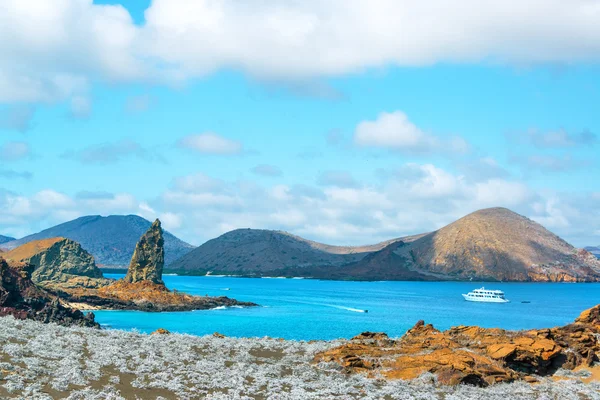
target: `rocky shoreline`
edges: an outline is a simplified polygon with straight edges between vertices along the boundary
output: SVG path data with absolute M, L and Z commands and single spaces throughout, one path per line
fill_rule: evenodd
M 458 326 L 442 332 L 421 320 L 400 339 L 391 339 L 386 334 L 366 332 L 337 347 L 317 355 L 314 362 L 335 362 L 348 374 L 362 373 L 372 377 L 382 376 L 388 379 L 414 379 L 425 373 L 435 374 L 439 383 L 450 385 L 467 384 L 483 387 L 499 383 L 508 383 L 520 380 L 537 383 L 540 377 L 555 375 L 558 370 L 572 371 L 584 367 L 591 367 L 600 361 L 600 305 L 583 312 L 572 324 L 561 327 L 524 331 L 508 331 L 496 328 L 482 328 L 475 326 Z

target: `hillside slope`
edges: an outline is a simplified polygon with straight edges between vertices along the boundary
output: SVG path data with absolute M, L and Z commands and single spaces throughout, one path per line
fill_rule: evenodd
M 394 239 L 378 244 L 367 246 L 331 246 L 312 241 L 281 231 L 277 231 L 253 229 L 238 229 L 222 235 L 205 243 L 167 266 L 168 270 L 183 273 L 197 274 L 214 273 L 249 275 L 267 275 L 273 272 L 284 273 L 289 269 L 306 269 L 312 267 L 339 266 L 358 261 L 371 252 L 379 250 L 400 239 Z M 410 241 L 410 237 L 405 240 Z
M 97 216 L 85 216 L 50 228 L 24 238 L 6 243 L 2 246 L 11 249 L 32 241 L 57 237 L 67 238 L 77 242 L 87 251 L 93 255 L 97 263 L 106 266 L 127 266 L 130 260 L 138 240 L 151 226 L 151 222 L 135 215 L 121 216 L 117 215 L 105 217 Z M 176 260 L 195 247 L 183 241 L 169 233 L 165 232 L 165 259 L 167 263 Z
M 472 213 L 447 226 L 429 234 L 404 247 L 400 247 L 395 253 L 403 259 L 411 270 L 432 274 L 441 278 L 460 279 L 484 279 L 510 281 L 600 281 L 600 261 L 584 250 L 578 250 L 559 237 L 532 220 L 504 208 L 489 208 Z
M 0 244 L 2 244 L 16 240 L 16 239 L 11 237 L 0 235 Z

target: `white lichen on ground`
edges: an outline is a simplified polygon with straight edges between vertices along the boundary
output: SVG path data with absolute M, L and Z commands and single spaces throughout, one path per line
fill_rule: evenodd
M 151 335 L 115 330 L 98 330 L 86 328 L 70 328 L 0 317 L 0 399 L 47 399 L 282 399 L 439 399 L 448 400 L 471 399 L 600 399 L 600 383 L 584 384 L 576 378 L 557 381 L 542 378 L 539 384 L 531 385 L 521 382 L 482 388 L 466 386 L 449 387 L 437 385 L 433 376 L 427 375 L 410 382 L 373 379 L 360 375 L 347 375 L 329 364 L 316 366 L 311 363 L 316 352 L 339 345 L 342 341 L 316 342 L 287 341 L 268 338 L 220 338 L 212 336 L 199 337 L 187 335 Z

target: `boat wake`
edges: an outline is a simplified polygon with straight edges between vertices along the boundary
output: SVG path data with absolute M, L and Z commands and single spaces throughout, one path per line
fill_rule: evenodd
M 353 312 L 363 313 L 367 313 L 368 311 L 369 310 L 359 309 L 348 307 L 333 305 L 326 304 L 326 306 Z

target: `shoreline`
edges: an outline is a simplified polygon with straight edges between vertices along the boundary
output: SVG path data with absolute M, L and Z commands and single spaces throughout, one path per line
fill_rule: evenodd
M 533 280 L 525 281 L 507 280 L 503 281 L 495 280 L 477 280 L 455 279 L 429 279 L 431 280 L 418 279 L 342 279 L 305 276 L 270 276 L 224 274 L 202 274 L 186 273 L 181 271 L 165 269 L 163 276 L 192 277 L 234 278 L 259 279 L 276 279 L 299 280 L 308 280 L 330 282 L 405 282 L 441 283 L 445 282 L 452 283 L 494 284 L 591 284 L 599 284 L 600 280 L 576 281 L 539 281 Z M 103 273 L 112 274 L 125 274 L 127 269 L 112 269 L 106 270 L 102 268 Z

